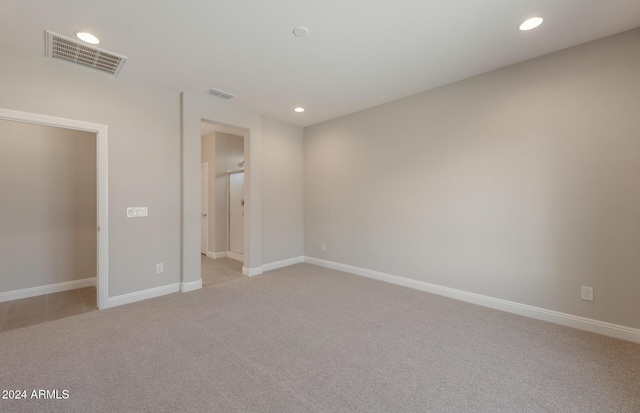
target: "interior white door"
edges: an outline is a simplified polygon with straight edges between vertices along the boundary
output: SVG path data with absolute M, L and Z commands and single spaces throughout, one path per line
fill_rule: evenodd
M 234 252 L 239 254 L 243 254 L 243 240 L 244 202 L 244 173 L 234 173 L 229 175 L 229 251 Z
M 208 164 L 204 162 L 201 166 L 201 253 L 206 255 L 208 250 Z

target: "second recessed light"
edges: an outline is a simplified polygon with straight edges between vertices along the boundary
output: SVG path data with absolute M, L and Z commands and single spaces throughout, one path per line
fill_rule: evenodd
M 305 109 L 301 107 L 297 107 L 293 110 L 296 112 L 301 113 L 305 111 Z
M 76 32 L 75 35 L 81 40 L 87 43 L 92 44 L 97 44 L 101 41 L 95 36 L 89 33 L 85 32 Z
M 532 29 L 536 28 L 541 25 L 543 21 L 543 17 L 534 17 L 524 21 L 519 27 L 519 30 L 524 31 L 532 30 Z

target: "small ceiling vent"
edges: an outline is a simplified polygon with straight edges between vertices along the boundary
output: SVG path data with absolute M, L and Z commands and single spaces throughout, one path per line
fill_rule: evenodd
M 117 76 L 127 59 L 126 57 L 91 46 L 85 44 L 79 41 L 67 38 L 46 30 L 46 56 L 52 58 L 80 65 L 98 70 L 102 72 Z
M 209 93 L 213 95 L 227 100 L 232 98 L 236 96 L 234 95 L 217 89 L 211 88 L 210 90 L 209 88 Z

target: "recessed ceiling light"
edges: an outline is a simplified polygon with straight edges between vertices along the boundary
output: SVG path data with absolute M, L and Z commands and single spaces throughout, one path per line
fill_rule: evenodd
M 85 42 L 91 44 L 97 44 L 101 41 L 95 36 L 89 33 L 85 32 L 77 32 L 75 33 L 76 37 Z
M 293 110 L 296 112 L 301 113 L 305 111 L 305 109 L 301 107 L 297 107 Z
M 539 17 L 534 17 L 524 21 L 519 27 L 519 30 L 524 31 L 532 30 L 532 29 L 536 28 L 542 24 L 543 20 L 543 18 Z
M 306 37 L 309 33 L 309 29 L 306 27 L 302 26 L 298 26 L 293 29 L 293 34 L 298 37 Z

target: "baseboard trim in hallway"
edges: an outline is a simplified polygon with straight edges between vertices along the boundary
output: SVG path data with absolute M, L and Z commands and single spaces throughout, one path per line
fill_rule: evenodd
M 19 299 L 55 293 L 70 290 L 88 287 L 96 287 L 96 277 L 82 279 L 36 287 L 4 292 L 0 292 L 0 302 L 11 301 Z
M 244 259 L 243 254 L 236 253 L 231 251 L 227 251 L 226 253 L 226 257 L 233 259 L 237 261 L 241 261 L 241 263 Z
M 640 343 L 640 329 L 633 328 L 555 311 L 478 294 L 473 293 L 380 272 L 321 259 L 305 256 L 304 261 L 308 263 L 358 275 L 439 295 L 531 318 L 545 321 L 578 329 L 633 342 Z
M 227 252 L 214 252 L 208 251 L 206 254 L 207 257 L 214 259 L 224 258 L 227 257 Z

